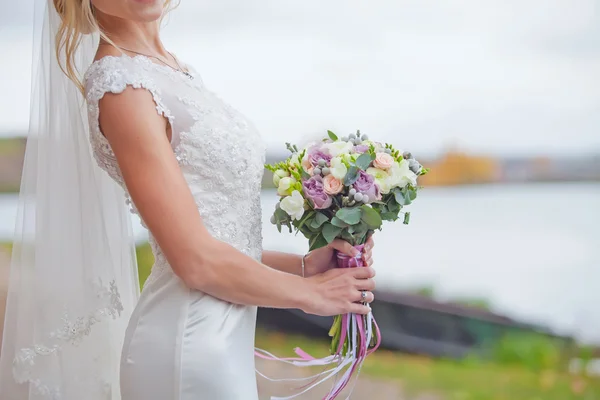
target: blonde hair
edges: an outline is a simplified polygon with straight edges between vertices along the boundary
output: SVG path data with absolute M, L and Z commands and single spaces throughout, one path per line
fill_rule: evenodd
M 83 94 L 84 90 L 84 85 L 81 79 L 75 60 L 75 55 L 80 44 L 85 35 L 99 33 L 101 38 L 115 47 L 120 49 L 101 29 L 96 19 L 94 8 L 90 0 L 53 0 L 54 5 L 57 12 L 61 18 L 61 22 L 55 38 L 55 51 L 58 62 L 61 69 L 65 74 L 79 89 Z M 165 10 L 163 17 L 171 10 L 177 6 L 178 1 L 169 0 L 165 0 L 164 5 Z

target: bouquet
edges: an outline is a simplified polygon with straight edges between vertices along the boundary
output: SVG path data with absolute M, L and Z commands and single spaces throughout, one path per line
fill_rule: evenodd
M 291 231 L 301 232 L 309 241 L 309 251 L 327 245 L 337 238 L 347 241 L 361 252 L 368 237 L 376 230 L 381 229 L 383 221 L 397 221 L 402 214 L 404 225 L 409 223 L 410 213 L 402 210 L 417 197 L 417 178 L 429 171 L 411 156 L 411 152 L 402 152 L 392 145 L 375 142 L 359 132 L 340 138 L 329 130 L 328 137 L 301 150 L 295 145 L 285 144 L 292 155 L 284 161 L 265 167 L 273 173 L 273 181 L 280 199 L 270 220 L 280 232 L 284 225 Z M 366 356 L 379 346 L 381 335 L 372 314 L 366 316 L 348 314 L 335 316 L 329 335 L 332 337 L 331 356 L 318 360 L 299 349 L 295 351 L 301 358 L 284 360 L 299 365 L 322 365 L 337 364 L 337 366 L 317 376 L 322 378 L 305 390 L 309 389 L 347 368 L 342 377 L 336 381 L 326 399 L 333 399 L 347 386 L 354 372 L 359 370 Z M 354 258 L 338 253 L 338 268 L 363 267 L 361 254 Z

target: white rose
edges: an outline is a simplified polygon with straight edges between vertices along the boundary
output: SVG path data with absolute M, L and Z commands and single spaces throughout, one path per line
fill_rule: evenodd
M 287 196 L 291 195 L 293 189 L 293 185 L 297 182 L 296 181 L 293 177 L 284 177 L 280 179 L 278 187 L 278 194 L 281 196 Z
M 304 199 L 302 195 L 298 190 L 294 190 L 291 195 L 281 200 L 280 204 L 280 208 L 286 212 L 294 220 L 300 220 L 304 213 Z
M 342 154 L 348 154 L 353 150 L 354 146 L 352 143 L 341 141 L 335 141 L 337 142 L 327 143 L 322 146 L 327 150 L 332 157 L 336 157 Z
M 276 187 L 278 187 L 280 182 L 281 178 L 287 177 L 291 176 L 290 175 L 287 171 L 279 169 L 275 171 L 273 175 L 273 182 Z
M 341 158 L 337 157 L 331 159 L 330 166 L 330 173 L 336 178 L 340 180 L 344 179 L 346 175 L 348 170 L 346 166 L 343 162 Z
M 389 183 L 392 188 L 397 187 L 403 188 L 409 184 L 416 186 L 417 184 L 417 175 L 409 169 L 409 162 L 403 159 L 400 163 L 396 163 L 390 168 L 389 173 L 390 177 L 389 179 Z
M 372 175 L 375 179 L 375 183 L 379 186 L 381 194 L 386 194 L 390 192 L 391 188 L 390 181 L 389 182 L 390 175 L 386 171 L 373 167 L 371 167 L 366 170 L 366 174 Z

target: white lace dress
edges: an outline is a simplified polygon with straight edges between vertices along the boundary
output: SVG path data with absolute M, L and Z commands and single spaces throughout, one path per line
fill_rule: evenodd
M 135 213 L 135 206 L 131 203 L 113 152 L 99 129 L 99 101 L 107 92 L 120 93 L 128 86 L 150 91 L 154 99 L 157 112 L 168 119 L 172 128 L 172 148 L 207 228 L 216 238 L 226 242 L 259 261 L 262 252 L 260 191 L 265 151 L 264 143 L 251 123 L 206 88 L 195 71 L 191 68 L 192 80 L 181 72 L 154 63 L 144 56 L 131 57 L 124 55 L 119 57 L 107 56 L 93 64 L 86 73 L 85 80 L 92 148 L 98 163 L 125 191 L 127 200 Z M 253 355 L 256 308 L 231 304 L 185 286 L 173 272 L 155 240 L 150 236 L 155 263 L 128 326 L 121 361 L 121 392 L 123 400 L 254 400 L 258 399 Z

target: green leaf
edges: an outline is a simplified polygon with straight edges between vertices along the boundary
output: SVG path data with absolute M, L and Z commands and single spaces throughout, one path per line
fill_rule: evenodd
M 328 244 L 323 235 L 319 233 L 319 234 L 312 237 L 309 242 L 309 251 L 311 251 L 325 246 Z
M 349 186 L 356 182 L 358 178 L 358 173 L 359 169 L 355 166 L 351 166 L 348 170 L 348 171 L 345 178 L 344 179 L 344 184 L 345 186 Z
M 398 218 L 398 213 L 396 212 L 385 212 L 381 214 L 381 216 L 382 220 L 391 221 L 396 221 Z
M 327 132 L 330 139 L 334 141 L 335 141 L 339 140 L 337 135 L 331 131 L 329 129 Z
M 382 219 L 378 212 L 369 206 L 367 205 L 362 205 L 361 208 L 362 213 L 361 220 L 367 224 L 371 229 L 377 229 L 381 227 L 382 223 Z
M 396 202 L 401 205 L 407 205 L 411 204 L 411 200 L 409 196 L 405 195 L 402 191 L 396 190 L 394 193 Z
M 406 192 L 411 201 L 415 200 L 417 196 L 417 194 L 416 190 L 412 189 L 407 189 Z
M 303 180 L 307 180 L 310 179 L 311 176 L 303 169 L 305 168 L 301 168 L 301 176 Z
M 369 225 L 363 221 L 360 222 L 360 223 L 354 226 L 354 235 L 357 236 L 364 236 L 364 234 L 366 234 L 369 229 L 371 229 Z
M 290 219 L 289 215 L 282 209 L 277 207 L 274 213 L 275 216 L 278 221 L 283 222 Z
M 329 223 L 326 223 L 323 227 L 322 234 L 325 239 L 327 243 L 331 243 L 341 232 L 343 228 L 337 227 Z
M 303 219 L 301 219 L 297 226 L 297 229 L 301 230 L 307 221 L 314 216 L 315 212 L 316 211 L 311 211 L 307 213 L 306 212 Z
M 280 221 L 277 221 L 276 224 L 277 229 L 280 234 L 282 231 L 282 225 Z
M 341 238 L 346 241 L 354 245 L 355 243 L 355 239 L 353 235 L 346 229 L 344 229 L 341 234 Z
M 367 170 L 369 167 L 372 161 L 371 155 L 368 153 L 364 153 L 357 158 L 355 163 L 357 167 L 363 170 Z
M 331 221 L 331 224 L 338 227 L 343 228 L 345 228 L 349 226 L 349 225 L 340 219 L 338 217 L 334 216 Z
M 324 214 L 320 212 L 316 212 L 314 218 L 311 222 L 310 226 L 312 227 L 310 228 L 316 229 L 320 227 L 326 222 L 330 219 Z
M 348 206 L 337 211 L 335 216 L 341 220 L 349 225 L 353 225 L 358 223 L 361 218 L 361 209 L 357 207 L 349 208 Z

